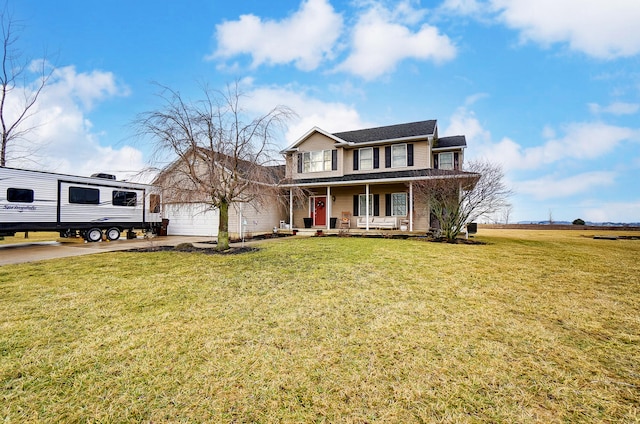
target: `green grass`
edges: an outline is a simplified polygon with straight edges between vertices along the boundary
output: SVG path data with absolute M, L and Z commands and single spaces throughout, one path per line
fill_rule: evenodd
M 0 417 L 7 422 L 388 422 L 639 422 L 640 414 L 640 240 L 594 240 L 579 232 L 481 231 L 477 238 L 488 245 L 455 245 L 406 240 L 346 238 L 289 239 L 262 244 L 260 252 L 222 256 L 172 252 L 144 253 L 110 253 L 44 262 L 0 267 Z

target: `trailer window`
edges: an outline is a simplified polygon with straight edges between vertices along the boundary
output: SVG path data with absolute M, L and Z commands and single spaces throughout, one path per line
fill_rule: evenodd
M 100 203 L 99 189 L 88 188 L 80 187 L 69 187 L 69 203 L 82 204 L 96 204 L 96 205 Z
M 156 194 L 151 194 L 150 197 L 150 212 L 153 213 L 159 213 L 160 211 L 160 195 Z
M 112 191 L 112 204 L 115 206 L 130 206 L 135 207 L 137 203 L 137 195 L 135 192 L 121 191 Z
M 8 202 L 32 203 L 33 203 L 34 199 L 34 191 L 29 189 L 7 188 L 7 198 Z

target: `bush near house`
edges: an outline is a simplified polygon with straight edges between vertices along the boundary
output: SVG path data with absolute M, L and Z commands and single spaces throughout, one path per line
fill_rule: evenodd
M 258 252 L 229 256 L 179 252 L 115 253 L 0 267 L 0 415 L 7 422 L 489 422 L 635 422 L 639 416 L 640 332 L 637 309 L 640 299 L 640 242 L 629 240 L 593 240 L 594 231 L 481 230 L 476 237 L 487 245 L 455 245 L 404 240 L 351 238 L 289 238 L 263 244 Z

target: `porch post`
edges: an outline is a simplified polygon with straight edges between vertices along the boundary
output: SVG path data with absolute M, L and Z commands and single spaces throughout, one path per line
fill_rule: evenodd
M 293 190 L 290 190 L 289 195 L 289 218 L 290 228 L 292 231 L 294 227 L 293 224 Z
M 326 211 L 326 226 L 327 230 L 330 230 L 330 221 L 331 213 L 332 209 L 331 194 L 330 186 L 327 186 L 326 195 L 326 202 L 327 206 Z
M 412 181 L 410 182 L 409 191 L 409 231 L 413 233 L 413 183 Z
M 369 184 L 366 184 L 365 193 L 365 202 L 366 222 L 366 228 L 365 226 L 366 231 L 369 231 L 369 213 L 370 215 L 369 204 L 368 200 L 369 198 L 369 191 L 370 189 Z

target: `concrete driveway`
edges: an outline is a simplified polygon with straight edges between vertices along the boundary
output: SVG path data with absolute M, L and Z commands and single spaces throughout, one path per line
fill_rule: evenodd
M 95 243 L 77 242 L 31 242 L 4 245 L 0 245 L 0 266 L 5 265 L 68 257 L 78 256 L 105 252 L 126 250 L 147 247 L 151 245 L 158 246 L 174 246 L 182 242 L 195 243 L 211 242 L 214 238 L 208 237 L 167 236 L 163 237 L 156 237 L 150 240 L 138 238 L 129 240 L 123 239 L 111 242 L 104 241 Z

